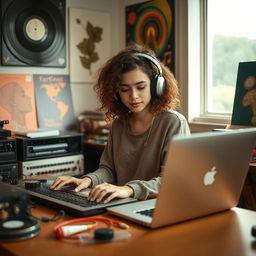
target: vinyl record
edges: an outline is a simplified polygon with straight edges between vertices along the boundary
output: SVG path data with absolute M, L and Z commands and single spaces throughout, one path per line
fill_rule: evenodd
M 49 66 L 64 67 L 66 63 L 65 58 L 65 0 L 44 0 L 40 1 L 30 0 L 2 0 L 2 61 L 3 65 L 19 65 L 42 66 Z
M 0 240 L 6 241 L 17 240 L 23 240 L 31 238 L 36 236 L 40 231 L 40 227 L 39 223 L 35 220 L 28 218 L 24 219 L 18 220 L 8 220 L 0 222 Z

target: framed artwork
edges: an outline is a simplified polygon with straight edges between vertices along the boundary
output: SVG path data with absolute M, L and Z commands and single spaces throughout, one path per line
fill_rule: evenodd
M 250 62 L 240 62 L 238 68 L 235 97 L 234 99 L 233 110 L 232 114 L 231 125 L 250 126 L 256 126 L 256 64 L 255 60 Z
M 14 131 L 21 131 L 32 130 L 37 128 L 37 119 L 36 110 L 34 89 L 33 76 L 32 74 L 0 74 L 0 120 L 8 120 L 9 124 L 5 125 L 4 128 Z
M 89 10 L 85 9 L 69 8 L 69 36 L 70 40 L 69 44 L 70 68 L 70 82 L 75 83 L 94 82 L 97 77 L 97 72 L 100 67 L 105 63 L 110 56 L 110 17 L 109 13 Z
M 35 74 L 34 77 L 34 83 L 36 99 L 36 103 L 38 119 L 39 128 L 55 129 L 66 130 L 70 130 L 75 123 L 75 117 L 73 108 L 73 104 L 71 94 L 70 81 L 68 75 L 53 75 Z
M 148 2 L 131 5 L 126 7 L 126 44 L 129 44 L 130 42 L 134 42 L 138 44 L 147 46 L 154 51 L 156 55 L 165 65 L 169 67 L 172 72 L 174 72 L 175 56 L 175 51 L 174 10 L 174 0 L 154 0 Z

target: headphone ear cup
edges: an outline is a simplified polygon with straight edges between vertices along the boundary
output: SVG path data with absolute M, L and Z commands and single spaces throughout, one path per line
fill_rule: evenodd
M 163 76 L 159 76 L 158 74 L 158 77 L 156 87 L 156 91 L 157 97 L 161 97 L 164 93 L 165 87 L 165 80 Z
M 153 74 L 151 80 L 150 86 L 151 96 L 152 99 L 156 99 L 157 97 L 157 89 L 156 91 L 157 85 L 158 76 L 157 74 Z
M 114 95 L 114 99 L 117 101 L 121 101 L 121 100 L 120 96 L 118 92 L 117 91 Z
M 152 75 L 151 84 L 151 95 L 152 99 L 155 99 L 161 97 L 163 95 L 165 87 L 165 81 L 164 77 L 159 75 L 155 73 L 155 74 Z

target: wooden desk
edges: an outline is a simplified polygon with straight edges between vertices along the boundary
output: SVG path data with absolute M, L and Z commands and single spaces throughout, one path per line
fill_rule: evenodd
M 58 240 L 54 238 L 53 228 L 57 223 L 50 222 L 48 223 L 41 223 L 41 231 L 38 236 L 28 240 L 12 242 L 2 242 L 0 245 L 0 255 L 14 255 L 25 256 L 34 255 L 39 256 L 43 255 L 76 256 L 84 255 L 93 256 L 136 256 L 140 255 L 155 256 L 153 255 L 162 256 L 168 255 L 183 256 L 191 255 L 200 256 L 217 256 L 231 256 L 256 255 L 256 239 L 251 236 L 250 232 L 252 224 L 256 224 L 256 212 L 239 208 L 233 208 L 232 210 L 223 212 L 217 214 L 187 222 L 153 230 L 148 229 L 126 221 L 130 226 L 130 231 L 132 235 L 131 240 L 108 243 L 90 245 L 80 244 L 75 241 L 70 241 Z M 42 206 L 38 205 L 32 210 L 32 214 L 38 217 L 52 217 L 55 211 Z M 116 218 L 106 213 L 100 216 Z M 69 219 L 72 217 L 66 216 L 63 220 Z

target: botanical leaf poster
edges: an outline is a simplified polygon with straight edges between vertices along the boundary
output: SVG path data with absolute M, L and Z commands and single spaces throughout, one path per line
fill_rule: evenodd
M 233 125 L 252 126 L 256 126 L 256 62 L 252 61 L 253 62 L 240 62 L 238 68 L 238 72 L 237 79 L 235 96 L 231 124 Z
M 174 19 L 175 21 L 174 12 L 174 0 L 152 0 L 154 1 L 149 1 L 132 5 L 126 7 L 126 43 L 134 42 L 141 45 L 145 45 L 154 51 L 157 57 L 167 66 L 174 72 L 175 56 L 175 42 Z
M 101 66 L 105 63 L 110 56 L 110 17 L 109 13 L 89 10 L 84 9 L 69 8 L 69 24 L 70 36 L 69 34 L 70 42 L 69 41 L 70 49 L 70 78 L 71 82 L 77 83 L 90 82 L 95 82 L 97 77 L 97 72 Z
M 0 74 L 0 120 L 8 120 L 9 124 L 5 125 L 4 129 L 15 131 L 19 131 L 32 130 L 37 128 L 37 122 L 35 100 L 34 92 L 33 75 L 31 74 Z
M 67 130 L 71 129 L 75 122 L 75 118 L 73 108 L 72 98 L 70 86 L 69 75 L 34 75 L 34 82 L 36 98 L 36 103 L 38 119 L 39 127 L 40 128 L 54 129 Z

